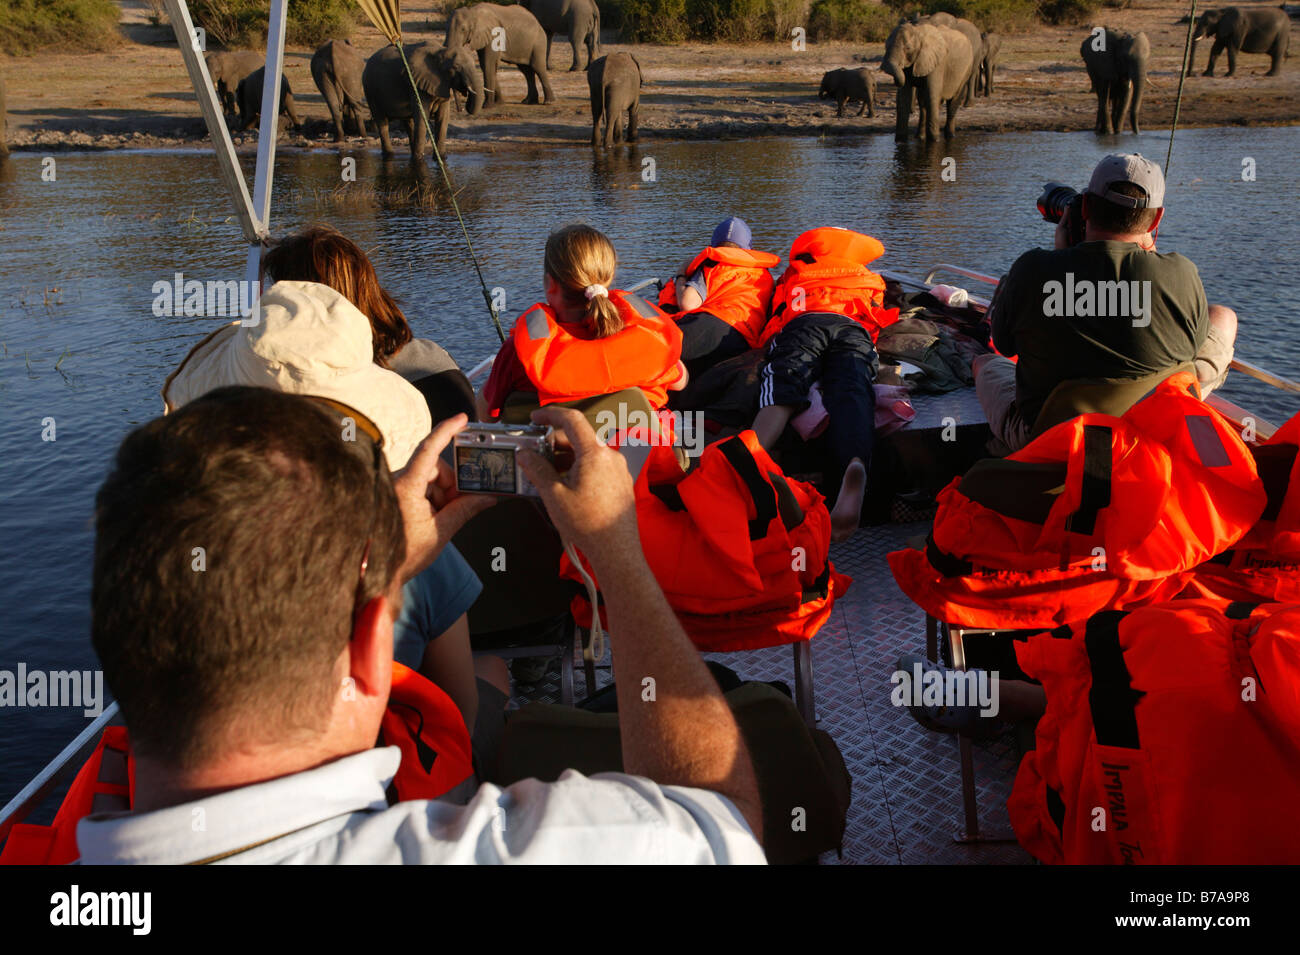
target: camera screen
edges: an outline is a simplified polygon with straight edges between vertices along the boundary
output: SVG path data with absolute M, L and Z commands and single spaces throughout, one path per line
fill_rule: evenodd
M 461 491 L 512 494 L 518 493 L 518 482 L 516 474 L 515 449 L 510 447 L 476 447 L 460 445 L 455 447 L 457 472 L 457 486 Z

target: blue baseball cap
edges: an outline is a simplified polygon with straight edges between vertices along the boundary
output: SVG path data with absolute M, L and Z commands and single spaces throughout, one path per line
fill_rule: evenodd
M 712 235 L 710 245 L 716 247 L 725 242 L 732 242 L 745 249 L 750 249 L 752 241 L 752 230 L 742 218 L 732 216 L 721 222 L 715 229 Z

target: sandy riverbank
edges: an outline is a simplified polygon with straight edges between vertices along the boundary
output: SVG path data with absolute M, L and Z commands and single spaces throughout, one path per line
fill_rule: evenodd
M 641 128 L 645 140 L 731 138 L 776 135 L 830 135 L 892 129 L 895 92 L 885 76 L 877 92 L 876 117 L 834 117 L 835 107 L 815 98 L 821 74 L 837 66 L 879 63 L 884 44 L 809 44 L 805 52 L 793 52 L 788 44 L 636 46 L 607 42 L 603 51 L 630 50 L 639 58 L 647 81 L 642 93 Z M 9 141 L 16 150 L 147 148 L 201 145 L 207 137 L 170 28 L 149 26 L 140 0 L 123 0 L 124 43 L 112 52 L 89 55 L 46 53 L 0 61 L 9 82 Z M 1006 37 L 992 96 L 959 113 L 958 130 L 1081 130 L 1091 128 L 1096 105 L 1077 49 L 1087 27 L 1051 28 Z M 517 69 L 506 68 L 500 85 L 508 103 L 473 118 L 453 116 L 450 145 L 502 143 L 585 144 L 591 132 L 585 73 L 568 71 L 571 55 L 567 41 L 557 41 L 552 56 L 553 102 L 545 106 L 523 106 L 524 82 Z M 1267 56 L 1242 55 L 1235 78 L 1225 80 L 1226 58 L 1221 56 L 1216 79 L 1201 77 L 1210 44 L 1203 42 L 1185 87 L 1179 126 L 1278 125 L 1300 123 L 1300 64 L 1294 54 L 1277 77 L 1266 77 Z M 1166 0 L 1136 0 L 1126 11 L 1104 9 L 1100 22 L 1122 29 L 1147 31 L 1153 48 L 1152 78 L 1143 109 L 1144 126 L 1167 128 L 1172 118 L 1186 26 L 1177 22 L 1187 6 Z M 286 146 L 332 148 L 327 111 L 309 73 L 310 49 L 289 49 L 286 74 L 306 121 L 302 131 L 283 136 Z M 431 29 L 429 0 L 415 0 L 404 6 L 406 40 L 442 39 L 441 29 Z M 383 45 L 378 33 L 367 25 L 352 40 L 366 54 Z M 251 146 L 256 135 L 240 136 L 236 141 Z

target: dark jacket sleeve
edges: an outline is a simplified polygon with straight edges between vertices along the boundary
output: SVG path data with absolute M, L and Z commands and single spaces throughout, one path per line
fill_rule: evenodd
M 1018 351 L 1015 339 L 1016 311 L 1024 305 L 1020 300 L 1020 284 L 1027 253 L 1015 261 L 1008 273 L 1004 275 L 996 289 L 988 312 L 993 343 L 998 352 L 1007 357 L 1015 356 Z

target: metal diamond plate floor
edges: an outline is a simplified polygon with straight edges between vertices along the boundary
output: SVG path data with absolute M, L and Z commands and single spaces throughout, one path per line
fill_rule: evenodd
M 960 778 L 956 737 L 930 733 L 917 726 L 905 709 L 891 705 L 889 676 L 900 652 L 924 652 L 924 615 L 896 588 L 884 555 L 905 546 L 907 538 L 928 532 L 928 522 L 860 529 L 851 541 L 831 546 L 835 567 L 855 579 L 848 594 L 837 601 L 832 618 L 813 641 L 813 669 L 819 726 L 830 733 L 841 749 L 854 782 L 842 861 L 833 853 L 824 854 L 822 863 L 893 864 L 1026 864 L 1033 860 L 1014 843 L 959 844 L 953 838 L 962 825 Z M 973 746 L 982 831 L 1010 830 L 1005 807 L 1018 757 L 1010 734 Z M 783 647 L 750 652 L 712 655 L 747 679 L 794 681 L 790 650 Z M 516 705 L 531 700 L 559 700 L 558 667 L 537 684 L 517 686 Z M 610 679 L 607 657 L 596 678 L 603 687 Z M 586 693 L 580 665 L 576 680 L 579 699 Z

